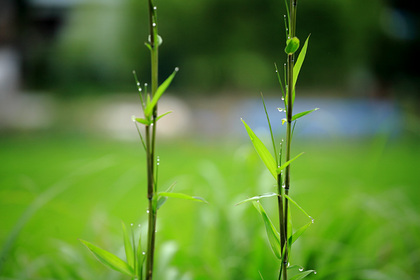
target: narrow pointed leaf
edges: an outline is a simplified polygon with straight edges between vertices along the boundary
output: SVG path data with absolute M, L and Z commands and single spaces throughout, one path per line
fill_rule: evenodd
M 143 254 L 141 242 L 141 232 L 140 230 L 139 237 L 136 254 L 137 256 L 136 260 L 137 262 L 136 266 L 137 270 L 136 272 L 137 274 L 137 278 L 140 280 L 144 279 L 143 278 L 143 265 L 145 257 Z
M 168 197 L 166 196 L 159 196 L 157 202 L 157 207 L 156 205 L 157 210 L 160 209 L 163 204 L 167 201 Z M 172 192 L 172 190 L 173 190 L 176 183 L 175 181 L 174 184 L 173 182 L 165 192 Z
M 281 166 L 277 168 L 277 174 L 278 174 L 289 165 L 295 160 L 301 156 L 301 155 L 305 153 L 303 152 L 297 155 L 297 156 L 281 165 Z
M 313 222 L 310 222 L 300 228 L 295 232 L 293 234 L 290 238 L 289 236 L 289 244 L 292 245 L 306 230 L 312 223 Z
M 303 213 L 310 219 L 311 219 L 311 222 L 315 221 L 314 220 L 304 209 L 291 198 L 288 195 L 284 194 L 285 198 L 286 198 L 292 203 Z
M 182 193 L 163 192 L 160 192 L 159 191 L 158 196 L 163 197 L 170 197 L 183 199 L 196 201 L 201 202 L 208 203 L 205 199 L 200 197 L 187 195 Z
M 274 136 L 272 129 L 271 124 L 267 110 L 263 95 L 261 92 L 261 96 L 265 113 L 266 114 L 267 122 L 269 126 L 270 134 L 272 142 L 274 152 L 276 163 L 278 166 L 278 161 L 276 148 Z
M 235 206 L 245 203 L 261 199 L 262 198 L 266 198 L 275 196 L 279 196 L 278 195 L 277 193 L 266 193 L 268 194 L 264 194 L 256 196 L 249 198 L 246 199 L 241 201 L 236 204 L 235 205 Z
M 176 68 L 173 72 L 158 88 L 154 94 L 153 98 L 152 99 L 147 105 L 144 111 L 145 116 L 151 116 L 152 112 L 158 101 L 169 86 L 178 71 L 178 68 Z
M 135 118 L 135 121 L 142 124 L 146 125 L 150 125 L 151 123 L 151 121 L 143 118 Z
M 314 109 L 302 112 L 297 114 L 292 117 L 292 121 L 294 121 L 302 117 L 315 111 L 319 110 L 319 108 L 316 108 Z
M 155 122 L 162 118 L 163 117 L 173 112 L 171 111 L 169 111 L 161 115 L 156 118 Z
M 300 280 L 306 277 L 312 273 L 316 274 L 315 273 L 317 272 L 314 270 L 308 270 L 306 271 L 305 271 L 301 273 L 296 275 L 289 279 L 290 280 Z
M 276 164 L 276 162 L 272 155 L 265 146 L 262 142 L 251 129 L 245 122 L 246 121 L 242 120 L 255 149 L 262 160 L 268 169 L 275 179 L 277 179 Z
M 133 276 L 133 271 L 131 267 L 125 262 L 118 257 L 111 253 L 92 244 L 84 240 L 79 239 L 81 240 L 79 241 L 84 244 L 95 256 L 98 260 L 106 266 L 112 269 L 130 276 Z
M 282 77 L 281 79 L 280 73 L 278 69 L 277 65 L 275 62 L 275 67 L 278 80 L 281 87 L 282 93 L 282 97 L 286 108 L 285 95 L 285 91 L 282 81 Z
M 281 259 L 280 239 L 280 235 L 275 228 L 260 202 L 256 201 L 252 201 L 254 206 L 260 214 L 264 222 L 268 239 L 274 254 L 278 259 Z
M 300 52 L 297 60 L 294 66 L 293 71 L 293 87 L 294 89 L 298 78 L 298 76 L 300 71 L 306 55 L 308 44 L 308 40 L 309 42 L 310 35 L 309 35 L 306 40 Z
M 135 263 L 134 256 L 133 247 L 130 241 L 130 239 L 125 225 L 122 221 L 123 236 L 124 242 L 124 247 L 126 255 L 126 259 L 129 266 L 134 269 L 134 261 Z

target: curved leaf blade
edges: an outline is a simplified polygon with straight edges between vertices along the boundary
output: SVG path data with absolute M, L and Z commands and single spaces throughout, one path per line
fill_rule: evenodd
M 264 194 L 256 196 L 249 198 L 246 199 L 239 202 L 235 204 L 235 206 L 245 203 L 261 199 L 262 198 L 266 198 L 275 196 L 279 196 L 278 195 L 277 193 L 266 193 L 268 194 Z
M 191 200 L 201 202 L 208 203 L 205 199 L 197 196 L 193 196 L 181 193 L 164 192 L 160 192 L 159 191 L 158 196 L 163 197 L 170 197 L 183 199 L 187 200 Z
M 271 248 L 275 256 L 279 259 L 281 259 L 281 258 L 280 235 L 275 228 L 273 224 L 264 209 L 261 203 L 257 201 L 253 201 L 254 206 L 260 214 L 264 222 L 268 239 L 271 246 Z
M 294 66 L 293 71 L 293 88 L 294 90 L 297 80 L 299 74 L 303 63 L 306 56 L 307 49 L 308 45 L 308 40 L 309 42 L 310 35 L 309 35 L 306 40 L 300 52 L 297 60 Z
M 316 271 L 314 270 L 309 270 L 305 271 L 301 273 L 296 275 L 289 279 L 290 280 L 300 280 L 306 277 L 312 273 L 316 274 Z
M 314 221 L 314 219 L 295 201 L 289 196 L 285 194 L 284 193 L 284 197 L 287 199 L 293 204 L 304 214 L 310 219 L 311 219 L 311 223 L 315 222 Z
M 164 93 L 171 83 L 176 74 L 179 70 L 180 69 L 176 68 L 175 69 L 171 75 L 158 87 L 151 101 L 147 103 L 147 105 L 144 111 L 145 116 L 151 116 L 154 109 L 158 101 L 161 97 L 163 93 Z
M 86 241 L 84 240 L 79 239 L 81 243 L 85 245 L 101 263 L 110 268 L 117 271 L 130 276 L 133 276 L 133 271 L 131 267 L 125 262 L 118 257 L 111 253 Z
M 275 179 L 277 179 L 276 165 L 277 165 L 275 160 L 272 155 L 261 141 L 243 119 L 241 119 L 244 125 L 253 144 L 255 149 L 262 160 L 268 169 Z
M 302 112 L 297 114 L 292 117 L 292 121 L 294 121 L 302 117 L 315 111 L 319 110 L 319 108 L 316 108 L 314 109 Z
M 291 163 L 298 158 L 303 154 L 305 153 L 303 152 L 297 155 L 297 156 L 281 165 L 282 166 L 278 167 L 276 171 L 277 171 L 277 173 L 278 175 L 281 171 L 282 170 L 286 168 Z
M 126 254 L 126 258 L 128 265 L 134 269 L 134 265 L 135 261 L 133 247 L 130 241 L 130 238 L 127 231 L 125 224 L 122 222 L 121 221 L 122 225 L 123 235 L 125 254 Z
M 289 238 L 288 243 L 289 241 L 289 246 L 293 244 L 306 230 L 312 223 L 313 222 L 310 222 L 300 228 L 294 233 Z

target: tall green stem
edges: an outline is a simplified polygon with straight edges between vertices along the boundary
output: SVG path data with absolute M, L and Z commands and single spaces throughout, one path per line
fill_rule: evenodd
M 157 105 L 156 105 L 153 111 L 152 120 L 152 125 L 146 127 L 146 142 L 147 164 L 147 170 L 148 199 L 149 203 L 148 212 L 148 225 L 147 248 L 146 271 L 146 280 L 152 280 L 153 276 L 154 253 L 155 249 L 156 229 L 157 210 L 156 207 L 156 192 L 157 188 L 155 180 L 154 172 L 155 162 L 156 164 L 155 155 L 156 129 Z M 151 65 L 151 97 L 153 97 L 158 87 L 158 38 L 157 25 L 156 10 L 152 0 L 149 0 L 149 15 L 150 37 Z
M 285 162 L 289 161 L 291 158 L 291 148 L 292 132 L 293 100 L 294 85 L 293 80 L 294 54 L 288 54 L 287 61 L 287 75 L 287 92 L 286 96 L 287 100 L 287 114 L 286 118 L 287 122 L 286 139 L 286 151 Z M 285 248 L 283 249 L 284 253 L 282 266 L 283 280 L 287 280 L 288 249 L 287 246 L 288 228 L 288 212 L 289 204 L 288 199 L 285 199 L 283 211 L 284 213 L 283 218 L 284 216 L 283 229 L 284 235 L 282 236 Z M 297 0 L 290 0 L 289 11 L 289 39 L 295 37 L 296 33 L 296 12 Z M 285 187 L 284 192 L 287 196 L 289 194 L 290 184 L 290 175 L 291 163 L 285 168 Z

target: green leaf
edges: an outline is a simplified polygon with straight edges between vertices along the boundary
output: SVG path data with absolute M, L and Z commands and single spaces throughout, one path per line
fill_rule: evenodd
M 293 88 L 294 90 L 297 80 L 298 76 L 305 58 L 307 50 L 309 38 L 310 38 L 310 35 L 309 35 L 306 40 L 300 52 L 297 60 L 294 66 L 293 71 Z
M 154 94 L 154 95 L 151 101 L 149 102 L 148 103 L 144 111 L 144 113 L 146 117 L 151 116 L 156 105 L 158 101 L 161 97 L 163 93 L 164 93 L 171 83 L 176 74 L 179 70 L 180 69 L 176 68 L 175 69 L 171 75 L 160 85 Z
M 260 214 L 264 222 L 265 227 L 269 242 L 271 246 L 273 252 L 275 256 L 279 259 L 281 259 L 280 238 L 280 234 L 278 233 L 270 219 L 266 213 L 262 205 L 259 201 L 253 201 L 254 206 Z
M 249 198 L 246 199 L 241 201 L 236 204 L 235 205 L 235 206 L 245 203 L 261 199 L 262 198 L 266 198 L 275 196 L 279 196 L 278 195 L 277 193 L 266 193 L 268 194 L 264 194 L 256 196 Z
M 150 120 L 142 118 L 135 118 L 135 122 L 136 121 L 139 123 L 146 125 L 151 125 L 152 122 Z
M 137 273 L 136 271 L 139 280 L 142 280 L 143 278 L 143 267 L 145 259 L 146 259 L 144 254 L 143 254 L 141 242 L 141 230 L 139 234 L 139 239 L 137 249 L 137 253 L 136 251 L 137 259 L 136 257 L 137 262 L 136 266 L 137 270 Z
M 286 45 L 285 50 L 286 54 L 290 55 L 294 53 L 298 50 L 300 43 L 299 39 L 296 37 L 292 37 L 294 38 L 289 39 L 286 41 Z
M 281 170 L 285 169 L 287 166 L 303 154 L 305 153 L 303 152 L 297 155 L 297 156 L 281 165 L 282 166 L 278 167 L 276 171 L 277 171 L 277 174 L 280 174 Z
M 276 164 L 276 162 L 271 154 L 262 142 L 245 122 L 245 121 L 241 119 L 244 124 L 244 125 L 253 144 L 255 149 L 262 160 L 268 169 L 275 179 L 277 179 Z
M 292 203 L 304 214 L 310 219 L 313 224 L 314 220 L 304 209 L 291 198 L 288 195 L 284 194 L 285 198 L 286 198 Z
M 287 106 L 286 107 L 285 93 L 285 89 L 284 89 L 279 70 L 278 69 L 276 62 L 274 65 L 275 65 L 276 72 L 280 86 L 281 86 L 282 94 L 282 98 L 284 102 L 286 108 Z M 287 84 L 286 81 L 285 84 Z
M 173 112 L 171 111 L 169 111 L 157 117 L 155 121 L 156 122 L 163 117 Z
M 158 196 L 163 197 L 170 197 L 183 199 L 196 201 L 201 202 L 208 203 L 205 199 L 200 197 L 187 195 L 182 193 L 163 192 L 160 192 L 159 191 Z
M 127 232 L 125 224 L 122 222 L 123 235 L 124 243 L 124 247 L 126 255 L 126 258 L 128 265 L 134 269 L 134 262 L 135 262 L 134 258 L 134 254 L 132 244 L 131 244 L 129 236 Z
M 306 277 L 312 273 L 316 274 L 316 271 L 314 270 L 308 270 L 306 271 L 305 271 L 301 273 L 296 275 L 289 279 L 290 280 L 298 280 L 302 279 Z
M 158 211 L 159 208 L 160 209 L 163 204 L 167 201 L 168 197 L 166 196 L 161 196 L 159 197 L 158 198 L 156 207 Z M 173 182 L 165 192 L 172 192 L 172 190 L 173 190 L 176 183 L 175 181 L 174 184 Z
M 133 276 L 133 271 L 131 267 L 125 262 L 113 254 L 90 243 L 84 240 L 79 239 L 81 243 L 83 243 L 95 256 L 99 261 L 108 267 L 119 272 L 126 274 L 130 276 Z
M 291 245 L 306 231 L 306 230 L 312 223 L 312 221 L 311 221 L 297 230 L 297 231 L 293 233 L 291 237 L 290 236 L 288 241 L 290 246 Z
M 263 95 L 261 92 L 261 96 L 265 113 L 266 114 L 267 122 L 269 126 L 270 134 L 272 142 L 274 152 L 276 163 L 276 165 L 278 165 L 278 161 L 276 148 L 274 136 L 272 129 L 271 124 L 267 110 Z
M 315 111 L 319 110 L 319 108 L 316 108 L 314 109 L 302 112 L 297 114 L 292 117 L 292 121 L 294 121 L 302 117 Z

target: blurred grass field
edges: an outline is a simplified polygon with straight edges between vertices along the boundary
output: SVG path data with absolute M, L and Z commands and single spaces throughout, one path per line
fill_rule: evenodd
M 18 136 L 5 136 L 0 139 L 0 241 L 2 252 L 0 279 L 125 279 L 100 264 L 79 242 L 77 238 L 82 238 L 123 256 L 121 222 L 146 225 L 145 168 L 140 143 L 112 141 L 97 137 L 58 135 L 53 134 L 34 136 L 22 134 Z M 316 221 L 293 247 L 292 263 L 318 272 L 309 279 L 420 279 L 420 180 L 419 169 L 420 147 L 417 139 L 389 139 L 385 136 L 367 140 L 315 141 L 296 142 L 293 148 L 295 153 L 306 152 L 293 166 L 291 195 Z M 260 279 L 259 270 L 265 279 L 274 279 L 278 265 L 270 250 L 259 215 L 251 205 L 233 206 L 242 199 L 274 190 L 274 184 L 251 145 L 245 138 L 243 142 L 180 140 L 157 143 L 160 158 L 159 183 L 161 191 L 176 181 L 176 190 L 206 198 L 208 205 L 170 198 L 159 212 L 157 250 L 157 279 Z M 262 201 L 272 219 L 276 219 L 275 202 L 272 198 Z M 307 222 L 305 217 L 292 208 L 296 227 Z

